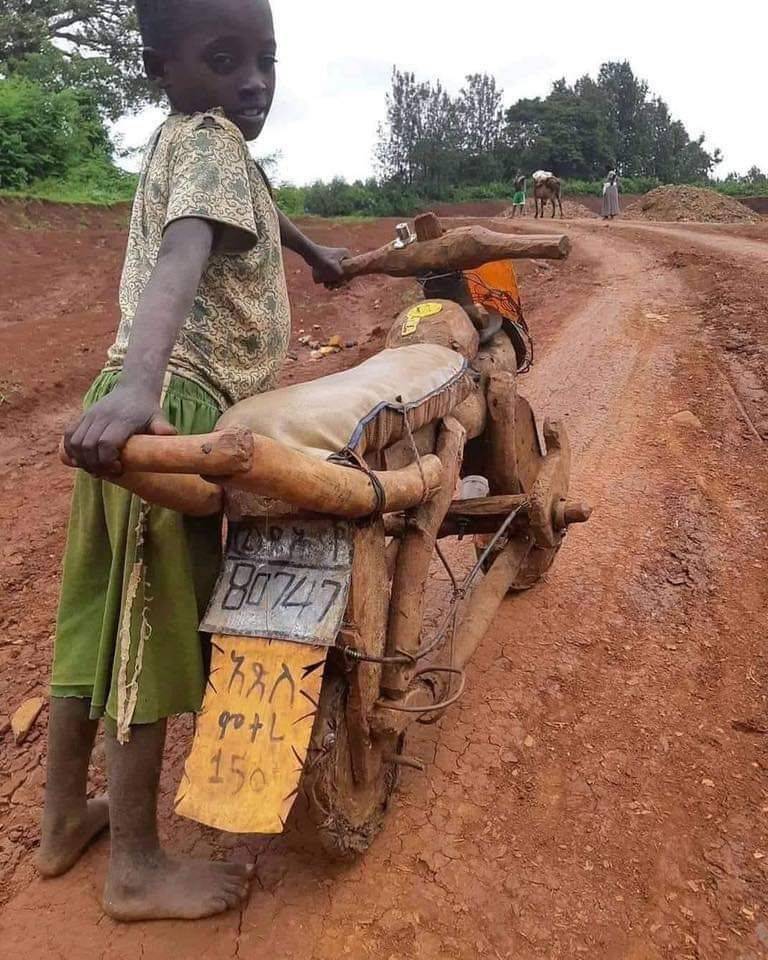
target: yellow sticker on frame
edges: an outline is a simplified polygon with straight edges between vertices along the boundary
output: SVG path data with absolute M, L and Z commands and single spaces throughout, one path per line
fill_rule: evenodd
M 412 336 L 417 330 L 422 320 L 437 315 L 442 312 L 444 306 L 440 303 L 428 301 L 417 305 L 411 308 L 406 315 L 402 328 L 402 336 Z

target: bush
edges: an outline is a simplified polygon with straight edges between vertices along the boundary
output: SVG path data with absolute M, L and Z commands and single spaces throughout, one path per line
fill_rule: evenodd
M 29 81 L 15 79 L 0 81 L 0 187 L 14 189 L 22 188 L 34 180 L 63 174 L 75 159 L 82 144 L 82 136 L 78 126 L 79 106 L 76 95 L 71 91 L 47 92 Z
M 306 188 L 298 187 L 288 184 L 280 187 L 275 190 L 275 200 L 282 211 L 289 217 L 297 217 L 302 216 L 306 212 L 305 201 Z
M 91 93 L 83 89 L 51 91 L 25 79 L 0 80 L 0 190 L 39 198 L 71 202 L 111 203 L 130 199 L 135 191 L 136 178 L 122 172 L 113 165 L 108 134 Z
M 339 177 L 328 183 L 318 181 L 308 187 L 283 186 L 276 191 L 278 204 L 290 216 L 309 214 L 328 218 L 348 216 L 389 217 L 409 217 L 428 209 L 436 202 L 458 203 L 497 199 L 511 201 L 513 187 L 511 183 L 500 181 L 485 184 L 457 185 L 427 196 L 398 182 L 357 181 L 349 184 Z M 751 176 L 720 181 L 707 181 L 696 184 L 736 196 L 768 194 L 768 181 L 758 171 Z M 564 180 L 564 195 L 574 197 L 591 195 L 602 196 L 603 179 L 594 181 Z M 646 177 L 632 178 L 621 178 L 621 189 L 626 194 L 644 194 L 661 185 L 660 181 Z
M 604 181 L 567 180 L 564 184 L 564 192 L 572 196 L 602 196 Z M 648 177 L 620 177 L 620 186 L 623 193 L 628 194 L 644 194 L 661 185 L 661 181 Z

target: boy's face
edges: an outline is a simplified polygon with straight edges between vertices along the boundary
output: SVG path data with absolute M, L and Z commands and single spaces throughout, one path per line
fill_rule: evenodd
M 145 51 L 145 60 L 149 74 L 164 88 L 174 109 L 186 113 L 202 112 L 217 107 L 222 108 L 229 119 L 238 126 L 246 140 L 254 140 L 261 133 L 272 105 L 275 89 L 276 44 L 269 0 L 198 0 L 191 3 L 177 34 L 175 48 L 171 54 Z

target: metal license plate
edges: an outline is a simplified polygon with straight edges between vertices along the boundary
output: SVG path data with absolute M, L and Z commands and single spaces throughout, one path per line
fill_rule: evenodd
M 254 520 L 230 525 L 227 547 L 221 572 L 201 628 L 205 633 L 287 640 L 319 646 L 334 646 L 346 607 L 351 577 L 352 553 L 352 535 L 349 525 L 341 521 L 290 517 L 283 520 Z

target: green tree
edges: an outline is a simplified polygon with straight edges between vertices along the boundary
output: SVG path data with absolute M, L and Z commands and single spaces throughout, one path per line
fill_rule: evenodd
M 503 93 L 493 76 L 486 74 L 474 74 L 466 77 L 466 82 L 454 104 L 457 142 L 453 145 L 460 153 L 459 176 L 462 183 L 486 183 L 501 178 L 504 173 L 506 156 L 504 126 Z
M 600 69 L 596 85 L 603 94 L 612 141 L 612 149 L 619 171 L 626 175 L 640 175 L 646 171 L 652 151 L 651 119 L 647 106 L 649 90 L 647 82 L 637 79 L 628 61 L 604 63 Z
M 416 81 L 415 74 L 393 68 L 391 89 L 386 96 L 386 120 L 378 127 L 378 138 L 374 153 L 378 171 L 383 180 L 411 184 L 415 175 L 413 155 L 414 146 L 420 134 L 419 125 L 426 85 Z
M 520 100 L 506 112 L 507 133 L 509 148 L 523 170 L 549 169 L 563 177 L 591 179 L 602 175 L 612 163 L 612 142 L 602 102 L 590 89 L 589 95 L 581 95 L 562 81 L 558 81 L 547 99 Z
M 410 187 L 417 187 L 435 195 L 456 179 L 461 147 L 457 107 L 438 80 L 435 84 L 417 81 L 413 73 L 400 71 L 394 68 L 391 88 L 386 97 L 386 120 L 379 128 L 375 154 L 378 172 L 382 180 L 394 182 Z
M 761 168 L 756 165 L 753 165 L 742 179 L 742 181 L 750 185 L 757 184 L 764 185 L 768 180 L 768 174 L 764 173 Z
M 104 114 L 112 119 L 153 99 L 154 95 L 143 74 L 133 0 L 3 0 L 0 16 L 0 70 L 7 76 L 22 76 L 50 89 L 61 90 L 77 87 L 89 90 L 93 100 Z
M 566 178 L 595 179 L 615 167 L 624 176 L 654 178 L 668 183 L 705 179 L 721 160 L 719 151 L 707 152 L 703 136 L 693 141 L 681 122 L 673 119 L 665 102 L 660 97 L 651 97 L 647 83 L 635 77 L 629 62 L 603 64 L 596 81 L 585 75 L 571 87 L 563 80 L 556 81 L 548 97 L 519 101 L 506 111 L 508 147 L 524 169 L 546 168 Z
M 648 83 L 636 77 L 629 63 L 625 61 L 604 63 L 599 72 L 597 84 L 605 99 L 618 169 L 624 176 L 649 176 L 671 183 L 707 178 L 722 158 L 719 150 L 709 153 L 704 147 L 704 135 L 692 140 L 682 122 L 673 119 L 666 103 L 659 97 L 650 97 Z

